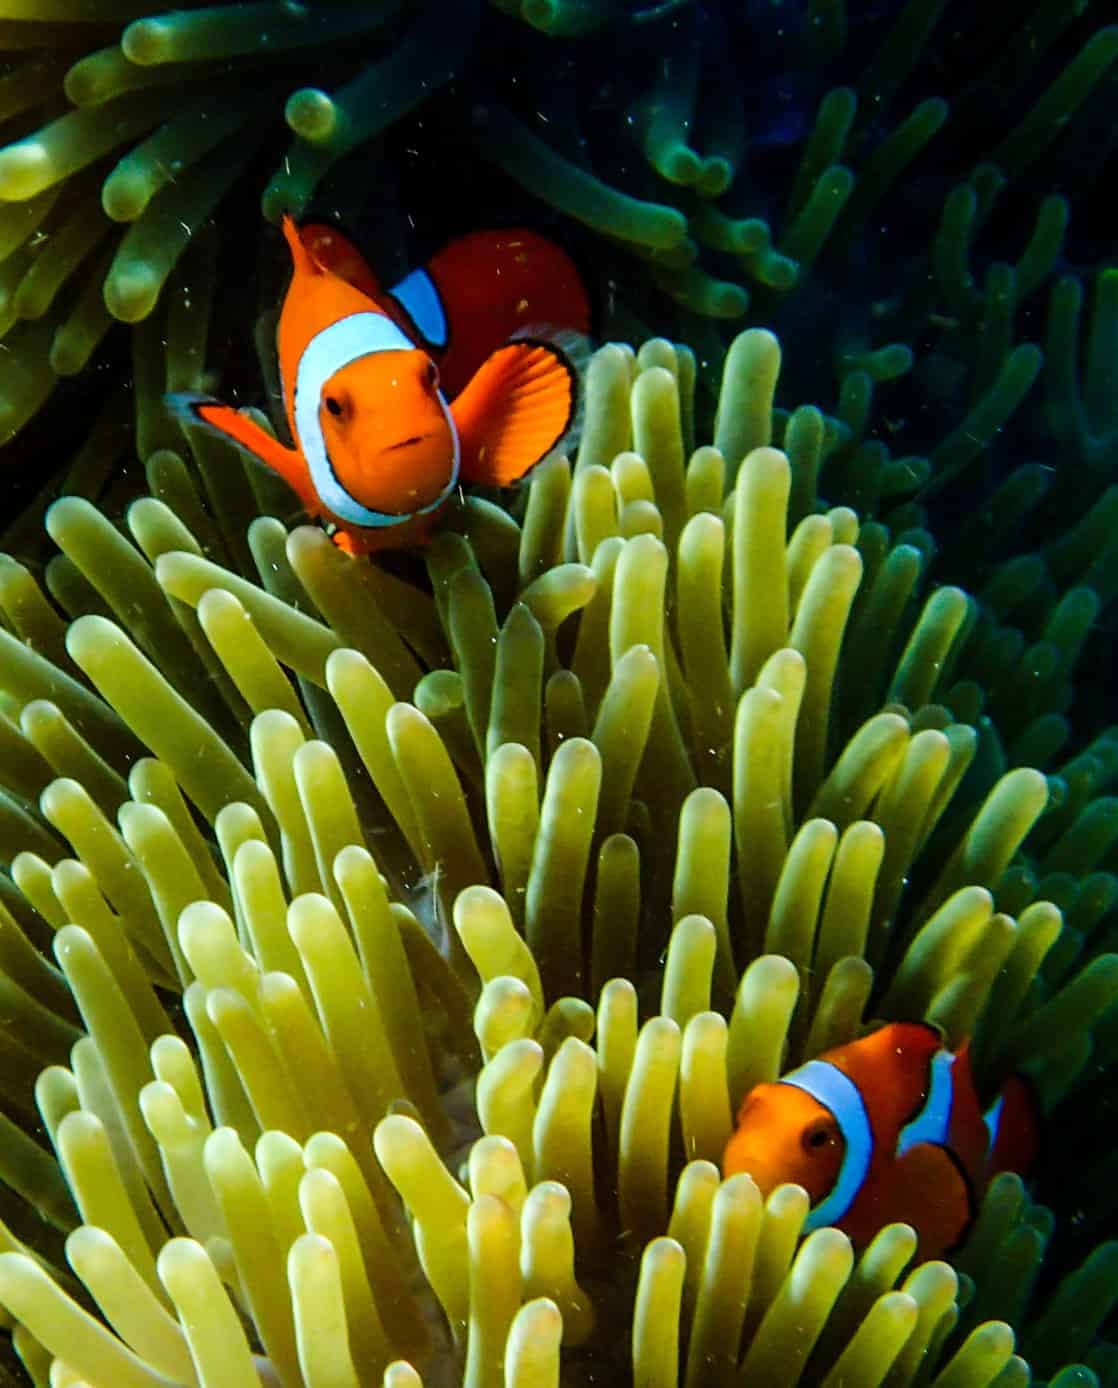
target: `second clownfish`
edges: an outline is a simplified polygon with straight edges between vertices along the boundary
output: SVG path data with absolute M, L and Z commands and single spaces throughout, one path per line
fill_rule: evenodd
M 968 1044 L 954 1052 L 944 1048 L 938 1028 L 922 1023 L 891 1023 L 852 1043 L 831 1049 L 773 1083 L 756 1085 L 745 1097 L 723 1159 L 724 1175 L 748 1171 L 765 1196 L 782 1183 L 803 1186 L 811 1201 L 805 1232 L 830 1224 L 846 1232 L 857 1247 L 865 1246 L 884 1226 L 901 1221 L 915 1228 L 920 1260 L 935 1258 L 955 1247 L 967 1233 L 986 1185 L 999 1171 L 1025 1172 L 1037 1151 L 1036 1113 L 1031 1092 L 1022 1077 L 1012 1076 L 991 1106 L 983 1113 L 972 1078 Z
M 383 290 L 354 246 L 334 228 L 322 225 L 297 226 L 285 215 L 283 229 L 293 262 L 293 275 L 279 318 L 277 342 L 284 401 L 293 447 L 287 447 L 238 410 L 202 396 L 170 396 L 176 413 L 232 441 L 276 471 L 293 489 L 308 512 L 333 526 L 338 544 L 353 553 L 412 545 L 425 540 L 440 510 L 463 483 L 505 486 L 521 478 L 569 433 L 575 418 L 590 306 L 577 271 L 562 249 L 527 230 L 477 233 L 461 238 L 390 290 Z

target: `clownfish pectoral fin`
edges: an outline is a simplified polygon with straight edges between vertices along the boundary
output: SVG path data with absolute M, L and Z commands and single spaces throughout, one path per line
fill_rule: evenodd
M 976 1212 L 974 1191 L 969 1178 L 955 1154 L 947 1147 L 934 1143 L 922 1143 L 912 1148 L 895 1162 L 891 1174 L 892 1200 L 886 1199 L 887 1210 L 879 1211 L 879 1223 L 895 1221 L 907 1222 L 915 1228 L 920 1240 L 918 1254 L 921 1261 L 938 1257 L 958 1244 L 968 1231 Z
M 206 396 L 188 393 L 177 393 L 165 397 L 168 407 L 185 425 L 203 428 L 240 448 L 276 472 L 294 491 L 307 511 L 314 515 L 319 509 L 317 499 L 306 463 L 298 451 L 284 446 L 271 434 L 247 415 L 231 407 Z
M 576 334 L 562 333 L 553 338 L 528 336 L 516 338 L 490 355 L 449 408 L 460 436 L 462 480 L 475 484 L 507 486 L 521 478 L 563 440 L 573 440 L 580 398 L 580 365 L 588 347 L 585 339 Z

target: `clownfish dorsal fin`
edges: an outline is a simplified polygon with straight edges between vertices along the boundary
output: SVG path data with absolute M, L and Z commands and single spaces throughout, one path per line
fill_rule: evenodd
M 285 212 L 281 227 L 291 255 L 296 275 L 318 276 L 328 273 L 327 269 L 306 245 L 298 227 L 290 214 Z
M 298 450 L 288 448 L 248 415 L 209 397 L 188 393 L 179 393 L 166 396 L 166 402 L 172 412 L 187 426 L 199 427 L 235 445 L 276 472 L 294 491 L 309 514 L 317 514 L 321 508 L 304 458 Z
M 504 487 L 519 480 L 571 433 L 576 420 L 580 394 L 577 354 L 585 340 L 574 334 L 563 334 L 552 340 L 530 336 L 515 339 L 491 354 L 450 406 L 461 444 L 461 476 L 463 481 Z
M 311 258 L 321 269 L 335 275 L 346 283 L 376 301 L 384 308 L 384 295 L 377 277 L 352 240 L 336 226 L 330 223 L 310 221 L 298 226 L 298 237 Z

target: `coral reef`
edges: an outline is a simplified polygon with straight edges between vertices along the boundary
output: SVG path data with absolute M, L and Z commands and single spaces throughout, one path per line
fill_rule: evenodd
M 152 494 L 129 507 L 125 532 L 80 496 L 63 498 L 46 515 L 58 552 L 40 582 L 13 557 L 0 562 L 3 775 L 0 952 L 3 990 L 0 1298 L 20 1361 L 35 1384 L 514 1385 L 581 1382 L 1007 1386 L 1118 1383 L 1118 1353 L 1098 1335 L 1115 1300 L 1117 1245 L 1105 1244 L 1038 1295 L 1053 1220 L 1014 1177 L 998 1178 L 956 1260 L 915 1265 L 912 1231 L 892 1225 L 859 1252 L 835 1229 L 799 1239 L 806 1199 L 786 1186 L 762 1203 L 747 1176 L 721 1181 L 717 1166 L 736 1102 L 751 1085 L 883 1018 L 929 1017 L 955 1042 L 972 1035 L 981 1088 L 1024 1070 L 1047 1108 L 1090 1109 L 1118 1059 L 1118 955 L 1108 952 L 1114 802 L 1102 794 L 1118 763 L 1107 735 L 1047 776 L 1005 754 L 994 717 L 970 722 L 955 709 L 1001 679 L 1012 747 L 1050 746 L 1091 599 L 1072 588 L 1047 626 L 1049 677 L 1015 682 L 984 612 L 963 590 L 928 584 L 928 537 L 815 503 L 815 478 L 846 435 L 813 407 L 775 414 L 780 352 L 772 334 L 752 329 L 727 354 L 713 443 L 694 446 L 695 358 L 665 341 L 603 348 L 592 361 L 580 455 L 545 463 L 527 489 L 520 518 L 475 497 L 425 555 L 429 582 L 346 559 L 319 529 L 283 525 L 290 500 L 227 449 L 202 455 L 200 472 L 160 447 L 145 458 Z

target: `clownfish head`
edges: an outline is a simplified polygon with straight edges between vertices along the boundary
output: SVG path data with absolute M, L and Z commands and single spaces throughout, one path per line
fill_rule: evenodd
M 758 1084 L 748 1093 L 738 1113 L 738 1125 L 725 1150 L 723 1161 L 724 1177 L 743 1171 L 751 1176 L 765 1198 L 781 1184 L 794 1183 L 805 1189 L 813 1207 L 834 1188 L 845 1154 L 845 1141 L 835 1114 L 802 1089 L 783 1083 Z
M 421 350 L 376 351 L 345 363 L 321 384 L 318 406 L 318 423 L 330 471 L 349 497 L 369 510 L 390 515 L 409 515 L 438 502 L 456 476 L 457 440 L 454 426 L 440 391 L 437 367 Z

